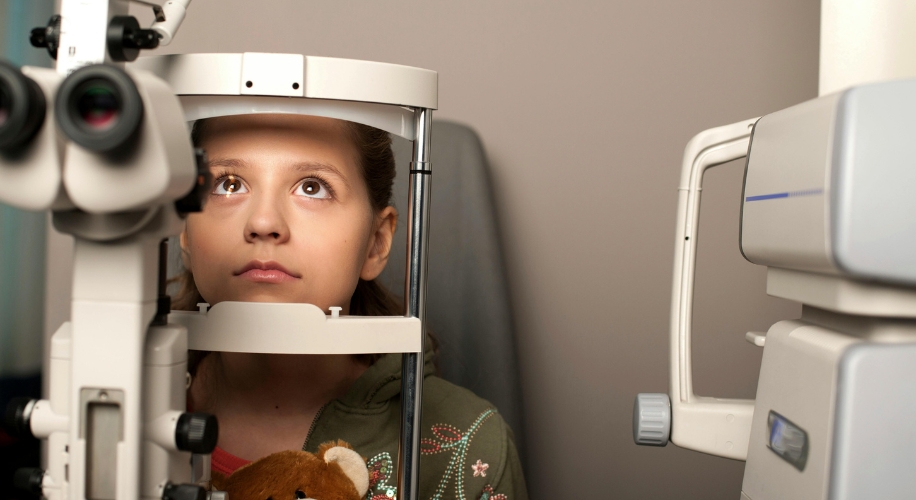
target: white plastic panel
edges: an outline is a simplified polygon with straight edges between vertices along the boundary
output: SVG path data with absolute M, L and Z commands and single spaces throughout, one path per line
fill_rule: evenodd
M 911 250 L 916 244 L 916 220 L 911 216 L 916 210 L 916 171 L 912 167 L 912 159 L 916 153 L 916 123 L 912 118 L 916 110 L 916 79 L 865 85 L 805 102 L 763 117 L 755 126 L 748 157 L 741 223 L 741 249 L 746 258 L 755 264 L 911 286 L 916 283 L 916 258 Z
M 108 0 L 60 0 L 61 26 L 56 71 L 63 76 L 68 75 L 80 67 L 91 64 L 97 64 L 109 61 L 106 46 L 107 25 L 112 16 L 128 15 L 128 3 Z
M 805 272 L 769 267 L 767 271 L 767 294 L 828 310 L 865 316 L 880 316 L 904 318 L 916 318 L 916 290 L 900 287 L 892 287 L 873 282 L 858 281 L 838 276 Z
M 916 171 L 913 167 L 913 160 L 916 155 L 916 126 L 913 119 L 916 114 L 916 80 L 903 80 L 853 88 L 843 94 L 836 126 L 837 147 L 834 161 L 832 209 L 832 248 L 838 269 L 847 275 L 913 286 L 916 282 L 916 208 Z
M 215 305 L 205 312 L 172 311 L 168 321 L 186 326 L 189 333 L 189 348 L 195 350 L 231 352 L 301 354 L 344 354 L 420 352 L 422 348 L 421 339 L 422 332 L 420 319 L 410 317 L 374 317 L 354 316 L 328 317 L 316 306 L 310 304 L 237 302 L 226 301 Z
M 242 58 L 241 77 L 239 93 L 245 95 L 264 95 L 298 97 L 304 96 L 304 56 L 297 54 L 243 53 Z
M 167 81 L 175 92 L 182 95 L 238 95 L 242 84 L 241 80 L 242 68 L 242 54 L 189 54 L 183 55 L 141 57 L 127 67 L 148 70 Z
M 258 96 L 202 96 L 194 95 L 180 97 L 187 121 L 216 117 L 245 114 L 286 113 L 310 115 L 341 119 L 371 126 L 405 138 L 412 141 L 416 139 L 416 125 L 413 112 L 402 107 L 360 102 L 338 101 L 319 99 L 293 99 L 282 97 Z
M 367 61 L 323 57 L 307 56 L 306 61 L 306 97 L 314 98 L 350 100 L 395 104 L 436 110 L 438 106 L 437 88 L 438 74 L 433 71 L 399 65 Z
M 833 129 L 839 94 L 809 101 L 762 117 L 755 126 L 749 150 L 743 202 L 740 240 L 743 254 L 751 263 L 823 272 L 833 272 L 834 267 L 829 246 L 829 184 Z
M 913 28 L 916 23 L 916 9 L 910 0 L 821 0 L 819 87 L 819 96 L 866 83 L 916 77 L 916 32 Z
M 750 498 L 766 500 L 774 499 L 793 500 L 825 499 L 833 440 L 833 425 L 838 363 L 845 350 L 862 340 L 799 320 L 778 322 L 769 329 L 761 367 L 754 419 L 752 424 L 742 489 Z M 809 448 L 804 468 L 800 471 L 769 448 L 768 418 L 771 410 L 789 420 L 807 433 Z
M 438 75 L 434 71 L 394 64 L 346 59 L 281 54 L 245 53 L 241 54 L 196 54 L 141 57 L 131 66 L 152 71 L 167 81 L 178 95 L 237 95 L 250 93 L 260 95 L 289 97 L 294 90 L 301 90 L 306 98 L 369 102 L 391 105 L 430 109 L 438 108 Z M 303 74 L 304 84 L 298 89 L 293 89 L 290 80 Z M 277 79 L 272 82 L 265 81 L 265 77 Z M 250 88 L 245 85 L 250 80 L 254 84 Z M 259 83 L 255 85 L 253 78 L 258 78 Z
M 839 368 L 839 379 L 836 409 L 835 445 L 833 451 L 829 499 L 834 500 L 912 498 L 916 492 L 916 476 L 912 473 L 916 458 L 916 433 L 913 429 L 913 423 L 916 419 L 916 387 L 912 382 L 916 377 L 916 344 L 900 345 L 860 344 L 846 351 Z

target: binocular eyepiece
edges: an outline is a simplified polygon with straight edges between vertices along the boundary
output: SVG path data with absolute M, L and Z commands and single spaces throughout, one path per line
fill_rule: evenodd
M 142 99 L 134 81 L 125 71 L 111 65 L 94 65 L 81 68 L 65 79 L 58 90 L 55 103 L 55 113 L 58 125 L 63 133 L 73 142 L 91 151 L 102 153 L 116 150 L 130 143 L 137 133 L 143 120 L 144 108 Z
M 14 151 L 29 143 L 34 137 L 43 124 L 45 118 L 47 105 L 43 91 L 36 82 L 24 74 L 17 68 L 7 63 L 0 61 L 0 151 Z
M 92 65 L 77 70 L 62 82 L 55 97 L 54 110 L 57 124 L 66 137 L 75 143 L 93 152 L 104 153 L 116 150 L 130 143 L 137 133 L 143 120 L 144 108 L 142 99 L 134 81 L 125 71 L 111 65 Z M 8 63 L 0 61 L 0 151 L 13 151 L 27 145 L 36 135 L 45 120 L 48 103 L 42 90 L 36 82 Z
M 21 70 L 0 61 L 0 176 L 5 180 L 0 186 L 0 201 L 27 210 L 70 210 L 74 208 L 90 214 L 107 214 L 143 211 L 167 202 L 178 200 L 177 210 L 182 213 L 200 209 L 208 169 L 202 156 L 196 155 L 191 143 L 181 103 L 167 83 L 152 73 L 102 64 L 81 67 L 65 78 L 51 69 L 26 67 Z

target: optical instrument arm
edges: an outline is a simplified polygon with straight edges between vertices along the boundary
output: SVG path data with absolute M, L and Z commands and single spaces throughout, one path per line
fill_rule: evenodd
M 178 29 L 185 18 L 186 12 L 191 0 L 168 0 L 157 12 L 157 20 L 150 28 L 158 34 L 160 39 L 160 45 L 168 45 L 172 40 Z
M 665 445 L 669 439 L 681 447 L 732 459 L 745 460 L 754 408 L 754 400 L 727 399 L 697 396 L 693 391 L 691 348 L 692 314 L 699 214 L 703 175 L 708 169 L 746 156 L 755 118 L 707 130 L 695 136 L 686 147 L 682 165 L 682 173 L 679 188 L 670 328 L 670 406 L 667 419 L 652 423 L 650 413 L 664 413 L 663 405 L 658 404 L 668 395 L 639 394 L 634 415 L 634 437 L 638 444 Z M 661 439 L 644 439 L 641 435 L 656 433 L 661 430 Z

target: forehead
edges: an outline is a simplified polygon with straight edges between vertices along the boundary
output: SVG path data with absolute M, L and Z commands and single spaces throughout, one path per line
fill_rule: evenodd
M 348 124 L 342 120 L 301 115 L 290 115 L 253 114 L 211 118 L 197 125 L 195 137 L 198 146 L 204 148 L 211 160 L 224 159 L 236 159 L 254 163 L 278 161 L 284 162 L 317 161 L 345 167 L 355 167 L 357 163 L 357 153 Z

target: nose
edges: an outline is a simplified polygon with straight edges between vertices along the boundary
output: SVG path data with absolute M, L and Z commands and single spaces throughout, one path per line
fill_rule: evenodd
M 246 241 L 250 243 L 263 242 L 282 243 L 288 241 L 290 236 L 290 229 L 283 208 L 279 202 L 271 197 L 260 197 L 252 202 L 251 209 L 244 229 Z

